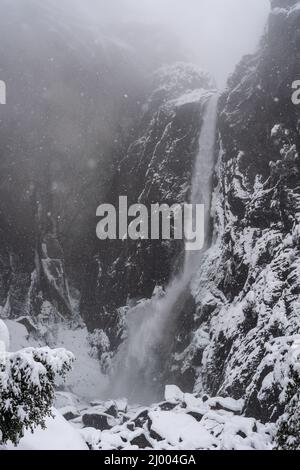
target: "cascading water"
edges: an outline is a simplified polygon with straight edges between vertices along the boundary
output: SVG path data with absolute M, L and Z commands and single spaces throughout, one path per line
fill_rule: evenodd
M 206 245 L 201 252 L 186 251 L 184 266 L 181 274 L 170 283 L 164 295 L 158 294 L 151 299 L 138 305 L 130 310 L 127 315 L 127 327 L 128 335 L 127 339 L 120 348 L 116 357 L 110 395 L 117 396 L 126 396 L 132 401 L 143 403 L 148 403 L 160 398 L 158 394 L 161 387 L 160 379 L 163 374 L 165 361 L 172 348 L 176 327 L 176 322 L 183 309 L 189 294 L 189 285 L 195 272 L 199 267 L 203 253 L 207 246 L 208 233 L 209 229 L 211 192 L 211 183 L 214 165 L 214 151 L 218 95 L 216 94 L 209 98 L 199 140 L 199 151 L 196 159 L 192 183 L 191 204 L 205 204 L 205 235 Z

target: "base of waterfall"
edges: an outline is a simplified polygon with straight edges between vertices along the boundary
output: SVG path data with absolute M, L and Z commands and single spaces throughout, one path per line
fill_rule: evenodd
M 52 418 L 47 418 L 46 429 L 36 428 L 32 435 L 29 430 L 16 448 L 22 450 L 73 450 L 77 449 L 106 450 L 137 450 L 141 449 L 172 450 L 270 450 L 274 447 L 273 443 L 275 430 L 275 424 L 263 424 L 254 418 L 242 416 L 244 405 L 243 400 L 237 400 L 227 397 L 218 397 L 212 398 L 204 395 L 184 393 L 175 385 L 166 386 L 164 401 L 150 406 L 134 405 L 124 398 L 105 401 L 101 397 L 105 388 L 105 377 L 101 376 L 99 363 L 89 355 L 89 346 L 86 340 L 86 328 L 70 331 L 61 327 L 57 342 L 67 348 L 71 346 L 77 358 L 74 365 L 74 369 L 63 386 L 57 391 Z M 18 350 L 35 344 L 22 323 L 7 321 L 11 336 L 11 350 Z M 14 446 L 6 446 L 10 451 Z
M 176 386 L 166 386 L 165 401 L 148 407 L 128 406 L 126 399 L 106 401 L 93 401 L 89 405 L 70 392 L 57 392 L 55 405 L 57 409 L 53 409 L 53 418 L 47 418 L 45 430 L 39 427 L 32 433 L 27 430 L 16 448 L 11 444 L 4 446 L 4 450 L 101 450 L 106 451 L 127 450 L 158 450 L 162 451 L 217 450 L 272 450 L 275 431 L 275 424 L 263 424 L 253 418 L 241 416 L 243 401 L 229 398 L 200 396 L 181 392 Z
M 176 450 L 180 451 L 189 450 L 271 450 L 275 426 L 271 424 L 263 424 L 253 418 L 242 416 L 243 401 L 229 398 L 199 396 L 195 394 L 183 393 L 177 386 L 167 386 L 165 390 L 165 401 L 148 407 L 128 405 L 126 399 L 106 401 L 92 401 L 88 407 L 83 407 L 74 400 L 74 396 L 63 393 L 58 396 L 57 406 L 61 404 L 60 412 L 78 431 L 90 450 Z

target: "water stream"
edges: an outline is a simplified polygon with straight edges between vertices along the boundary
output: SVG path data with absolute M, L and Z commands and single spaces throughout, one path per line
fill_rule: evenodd
M 127 319 L 128 336 L 126 341 L 120 348 L 115 360 L 115 366 L 112 378 L 112 389 L 110 395 L 115 396 L 126 396 L 132 401 L 143 403 L 149 403 L 159 399 L 158 392 L 161 386 L 160 381 L 165 362 L 172 348 L 178 318 L 182 311 L 189 295 L 189 285 L 195 273 L 201 264 L 201 259 L 208 243 L 210 217 L 212 177 L 215 163 L 214 156 L 218 95 L 214 94 L 208 101 L 199 140 L 199 151 L 195 163 L 193 175 L 191 195 L 191 204 L 204 204 L 205 210 L 205 235 L 206 244 L 202 251 L 186 251 L 185 259 L 182 273 L 169 284 L 164 295 L 158 294 L 150 300 L 142 302 L 128 312 Z

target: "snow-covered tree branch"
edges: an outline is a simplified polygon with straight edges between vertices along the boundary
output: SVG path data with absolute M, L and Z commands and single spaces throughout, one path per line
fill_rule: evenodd
M 67 372 L 71 369 L 74 358 L 71 353 L 63 349 L 52 350 L 47 347 L 39 349 L 30 348 L 14 353 L 4 353 L 0 358 L 0 443 L 5 443 L 10 440 L 16 445 L 23 435 L 25 429 L 30 429 L 32 432 L 37 425 L 44 427 L 44 421 L 46 417 L 51 415 L 51 407 L 53 403 L 55 379 L 59 376 L 64 378 Z

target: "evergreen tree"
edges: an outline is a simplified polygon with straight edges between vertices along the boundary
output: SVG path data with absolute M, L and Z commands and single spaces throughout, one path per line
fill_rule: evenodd
M 5 444 L 8 440 L 17 444 L 27 428 L 33 432 L 35 427 L 39 425 L 45 428 L 45 418 L 51 415 L 51 408 L 54 400 L 55 384 L 55 380 L 57 376 L 65 377 L 66 373 L 70 370 L 74 359 L 72 354 L 62 349 L 51 350 L 48 347 L 39 349 L 29 348 L 16 353 L 2 353 L 0 359 L 0 444 Z
M 276 437 L 277 450 L 300 450 L 300 373 L 291 365 L 290 378 L 286 393 L 286 404 L 284 413 L 278 422 L 278 429 Z

